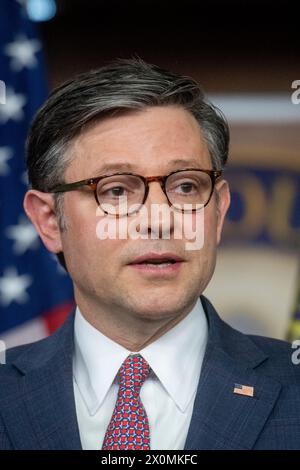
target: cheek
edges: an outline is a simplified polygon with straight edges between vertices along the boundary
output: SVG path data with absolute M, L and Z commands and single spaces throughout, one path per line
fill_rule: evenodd
M 108 259 L 102 253 L 108 250 L 104 245 L 106 244 L 97 238 L 96 229 L 97 219 L 94 212 L 86 208 L 77 206 L 75 211 L 73 206 L 66 204 L 65 209 L 67 229 L 62 234 L 63 248 L 68 267 L 70 274 L 76 276 L 78 272 L 83 273 L 87 276 L 90 273 L 94 272 L 100 264 L 100 260 L 104 260 Z
M 127 239 L 119 239 L 116 220 L 103 215 L 92 199 L 80 199 L 76 193 L 75 197 L 66 199 L 65 204 L 65 211 L 67 226 L 67 230 L 63 234 L 63 242 L 66 260 L 69 259 L 70 270 L 76 275 L 76 270 L 84 273 L 90 277 L 90 273 L 97 273 L 97 278 L 106 272 L 111 272 L 117 269 L 118 254 L 125 249 L 123 247 Z
M 201 235 L 203 243 L 200 249 L 191 254 L 194 259 L 194 263 L 196 271 L 201 274 L 205 273 L 209 274 L 214 267 L 215 263 L 216 256 L 217 240 L 217 220 L 216 213 L 212 211 L 205 210 L 201 225 L 198 221 L 199 228 L 202 232 Z
M 213 211 L 205 210 L 204 214 L 203 227 L 202 227 L 204 239 L 202 248 L 192 254 L 193 260 L 190 278 L 194 280 L 198 278 L 199 294 L 203 292 L 212 277 L 215 267 L 216 262 L 217 242 L 217 237 L 216 233 L 217 225 L 217 220 L 216 213 Z
M 190 214 L 189 219 L 186 219 L 187 224 L 184 226 L 188 228 L 185 231 L 185 242 L 188 238 L 196 241 L 193 245 L 199 247 L 198 252 L 202 252 L 205 254 L 208 249 L 208 252 L 211 248 L 217 245 L 217 219 L 216 212 L 212 210 L 205 210 L 191 215 Z
M 204 220 L 204 226 L 205 244 L 211 244 L 216 246 L 217 244 L 217 222 L 218 220 L 217 215 L 217 211 L 214 205 L 212 207 L 208 209 L 205 211 Z

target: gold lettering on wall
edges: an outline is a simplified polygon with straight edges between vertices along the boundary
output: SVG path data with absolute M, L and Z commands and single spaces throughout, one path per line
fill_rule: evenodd
M 271 198 L 269 205 L 268 216 L 268 229 L 270 237 L 274 242 L 279 243 L 285 242 L 294 245 L 300 242 L 299 239 L 300 234 L 298 229 L 292 227 L 291 220 L 294 202 L 297 194 L 297 186 L 296 182 L 286 177 L 279 177 L 274 181 Z
M 243 206 L 243 217 L 238 221 L 226 220 L 225 233 L 228 238 L 235 237 L 233 238 L 251 239 L 258 236 L 266 222 L 267 204 L 265 190 L 258 177 L 254 175 L 242 175 L 241 177 L 235 178 L 231 181 L 230 186 L 232 192 L 237 192 L 242 200 Z

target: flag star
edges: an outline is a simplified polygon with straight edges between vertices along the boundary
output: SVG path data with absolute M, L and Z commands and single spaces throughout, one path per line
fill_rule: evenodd
M 28 68 L 32 68 L 36 66 L 38 62 L 35 55 L 41 48 L 41 43 L 36 39 L 29 39 L 24 36 L 18 36 L 15 41 L 8 44 L 4 47 L 4 51 L 11 59 L 11 66 L 12 70 L 17 72 L 21 70 L 26 67 Z
M 32 283 L 32 279 L 31 276 L 25 274 L 19 276 L 15 267 L 10 267 L 5 270 L 3 275 L 0 279 L 0 302 L 2 306 L 6 307 L 14 301 L 19 304 L 23 304 L 29 300 L 29 296 L 26 290 Z
M 1 105 L 6 103 L 6 85 L 4 81 L 0 80 L 0 103 Z
M 15 93 L 13 89 L 8 89 L 6 95 L 6 103 L 0 106 L 0 123 L 4 124 L 10 119 L 17 121 L 21 121 L 24 116 L 23 106 L 24 106 L 27 100 L 23 94 L 19 94 Z
M 35 249 L 39 247 L 39 240 L 38 235 L 32 223 L 23 217 L 21 217 L 18 225 L 10 226 L 6 228 L 6 233 L 7 237 L 14 240 L 15 242 L 13 246 L 13 251 L 16 255 L 20 255 L 24 253 L 29 249 Z
M 27 5 L 28 0 L 16 0 L 18 4 L 19 3 L 22 7 L 26 7 Z
M 11 148 L 7 147 L 0 147 L 0 175 L 6 175 L 9 173 L 10 169 L 9 164 L 8 166 L 7 162 L 13 155 Z
M 21 175 L 20 181 L 26 186 L 30 185 L 29 184 L 28 174 L 27 171 L 24 171 Z

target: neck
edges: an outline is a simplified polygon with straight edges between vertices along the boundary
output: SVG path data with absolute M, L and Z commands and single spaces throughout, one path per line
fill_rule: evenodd
M 186 317 L 196 303 L 197 299 L 179 312 L 175 312 L 159 318 L 147 317 L 129 312 L 117 306 L 107 306 L 83 297 L 79 292 L 75 293 L 76 302 L 83 316 L 93 327 L 112 340 L 130 351 L 137 352 L 144 348 L 163 335 Z

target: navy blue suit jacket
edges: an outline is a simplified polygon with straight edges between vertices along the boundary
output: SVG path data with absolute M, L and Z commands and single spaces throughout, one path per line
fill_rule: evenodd
M 211 304 L 205 297 L 201 298 L 209 323 L 209 337 L 185 448 L 186 450 L 213 449 L 300 449 L 300 366 L 293 365 L 291 357 L 293 351 L 287 342 L 255 336 L 247 336 L 233 329 L 221 320 Z M 7 364 L 0 366 L 0 449 L 81 449 L 81 445 L 76 415 L 72 375 L 73 333 L 74 313 L 58 331 L 48 338 L 32 344 L 11 349 L 7 354 Z M 249 397 L 233 393 L 235 383 L 254 387 L 254 397 Z

